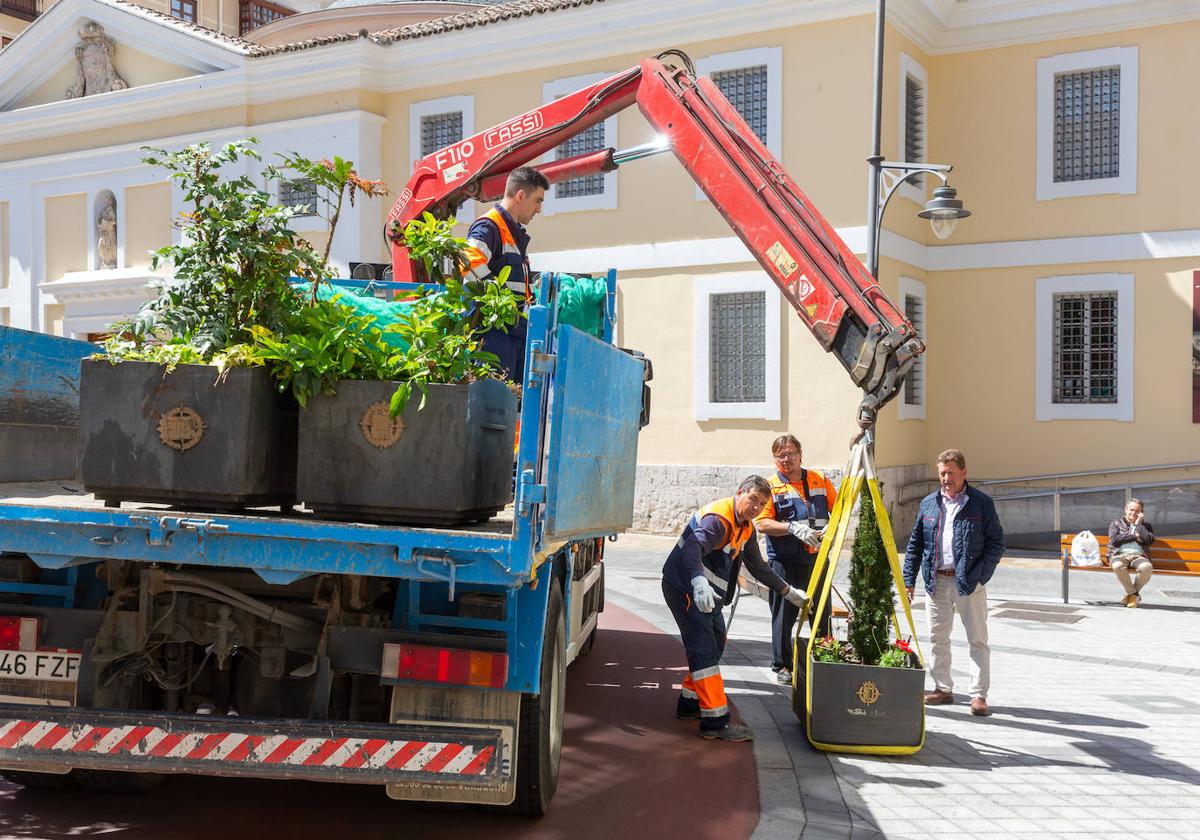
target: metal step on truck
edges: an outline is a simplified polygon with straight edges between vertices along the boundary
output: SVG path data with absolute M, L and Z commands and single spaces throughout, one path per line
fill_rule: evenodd
M 610 272 L 602 339 L 556 321 L 557 276 L 545 274 L 530 314 L 512 506 L 486 521 L 452 529 L 326 521 L 302 510 L 273 508 L 227 513 L 128 502 L 110 508 L 71 482 L 80 361 L 98 349 L 90 344 L 0 326 L 0 776 L 27 786 L 139 791 L 174 773 L 379 784 L 395 799 L 490 804 L 533 815 L 546 813 L 558 779 L 563 730 L 566 666 L 592 648 L 604 602 L 603 541 L 631 525 L 638 431 L 645 418 L 645 361 L 614 346 L 615 273 Z

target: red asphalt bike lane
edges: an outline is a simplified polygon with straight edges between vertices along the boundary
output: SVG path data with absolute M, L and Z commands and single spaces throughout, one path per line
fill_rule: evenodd
M 674 720 L 675 701 L 686 667 L 681 643 L 643 620 L 610 603 L 601 617 L 601 631 L 592 653 L 569 667 L 563 755 L 559 786 L 549 815 L 542 820 L 476 812 L 459 806 L 429 807 L 388 800 L 381 787 L 176 776 L 145 796 L 106 796 L 70 787 L 66 792 L 25 790 L 0 781 L 0 839 L 53 840 L 100 835 L 141 840 L 306 840 L 310 838 L 354 838 L 358 840 L 423 840 L 427 838 L 483 836 L 490 838 L 570 838 L 574 840 L 618 840 L 675 836 L 695 840 L 743 840 L 751 835 L 759 816 L 757 779 L 751 744 L 707 741 L 697 736 L 697 722 Z

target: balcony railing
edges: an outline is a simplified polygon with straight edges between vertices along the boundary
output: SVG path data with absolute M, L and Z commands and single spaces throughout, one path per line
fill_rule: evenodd
M 37 17 L 42 11 L 42 0 L 0 0 L 0 14 L 5 14 L 31 21 Z

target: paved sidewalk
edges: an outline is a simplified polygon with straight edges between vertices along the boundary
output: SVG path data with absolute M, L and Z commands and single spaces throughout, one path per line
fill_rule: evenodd
M 765 603 L 746 597 L 739 602 L 723 667 L 728 689 L 741 717 L 755 728 L 761 812 L 755 840 L 830 838 L 1118 838 L 1200 838 L 1200 580 L 1160 576 L 1151 582 L 1141 609 L 1117 607 L 1118 584 L 1107 574 L 1077 573 L 1071 577 L 1072 604 L 1061 605 L 1057 565 L 1035 560 L 1006 560 L 989 587 L 989 629 L 992 652 L 991 718 L 972 718 L 962 694 L 957 705 L 928 708 L 926 746 L 916 756 L 892 758 L 848 756 L 816 752 L 808 744 L 790 707 L 790 690 L 775 684 L 771 673 L 769 616 Z M 661 599 L 659 571 L 672 539 L 628 534 L 607 548 L 606 567 L 607 598 L 671 634 L 676 629 Z M 955 624 L 953 653 L 955 680 L 965 689 L 969 662 L 962 626 Z M 926 638 L 922 609 L 914 615 L 921 640 Z

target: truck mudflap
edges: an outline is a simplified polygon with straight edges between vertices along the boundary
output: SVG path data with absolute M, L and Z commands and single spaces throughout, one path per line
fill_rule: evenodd
M 139 772 L 177 773 L 377 784 L 415 783 L 433 788 L 444 785 L 485 795 L 510 787 L 503 770 L 504 734 L 500 728 L 474 727 L 373 725 L 220 717 L 70 708 L 0 706 L 0 768 L 38 772 L 63 773 L 76 768 Z

